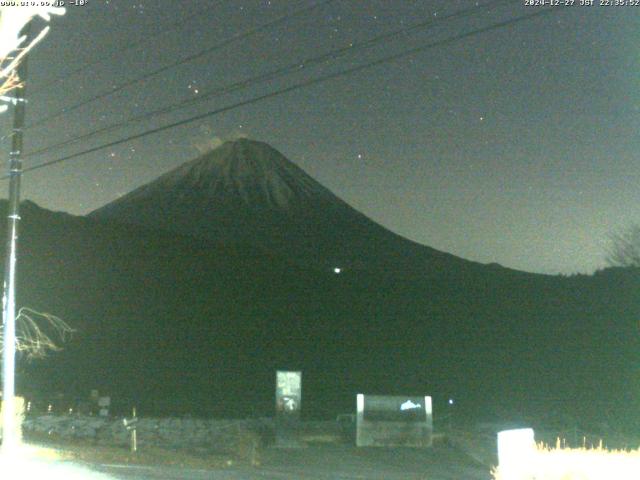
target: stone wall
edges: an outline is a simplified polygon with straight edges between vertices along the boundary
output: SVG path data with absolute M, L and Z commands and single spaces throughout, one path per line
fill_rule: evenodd
M 177 449 L 202 450 L 237 453 L 239 450 L 255 448 L 270 441 L 273 436 L 273 421 L 269 419 L 243 420 L 226 420 L 183 418 L 139 418 L 137 424 L 137 440 L 140 448 L 149 445 L 162 448 Z M 110 445 L 129 445 L 130 433 L 125 427 L 122 418 L 106 417 L 68 414 L 70 415 L 51 415 L 29 416 L 25 419 L 23 426 L 24 435 L 28 438 L 30 434 L 36 437 L 48 436 L 55 438 L 85 440 L 92 443 Z

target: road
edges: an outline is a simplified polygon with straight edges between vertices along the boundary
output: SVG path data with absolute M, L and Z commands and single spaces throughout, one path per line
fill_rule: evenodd
M 296 449 L 268 449 L 263 456 L 262 465 L 258 467 L 233 467 L 217 470 L 204 470 L 182 469 L 178 467 L 148 467 L 117 465 L 100 465 L 92 466 L 93 470 L 119 480 L 150 480 L 154 479 L 175 480 L 347 480 L 361 479 L 386 480 L 490 480 L 491 476 L 488 468 L 477 463 L 455 448 L 445 445 L 427 449 L 358 448 L 344 445 L 319 445 Z

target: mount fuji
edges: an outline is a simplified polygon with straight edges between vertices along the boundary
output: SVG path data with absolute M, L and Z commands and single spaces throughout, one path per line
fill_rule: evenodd
M 109 394 L 124 413 L 134 404 L 149 415 L 193 414 L 226 416 L 271 415 L 273 408 L 273 372 L 278 369 L 304 371 L 305 415 L 326 419 L 352 410 L 356 392 L 381 392 L 391 395 L 426 392 L 439 402 L 455 397 L 460 413 L 483 416 L 496 408 L 517 412 L 582 411 L 596 419 L 613 406 L 635 420 L 640 407 L 632 386 L 638 379 L 636 363 L 629 361 L 640 349 L 636 326 L 640 313 L 640 277 L 635 269 L 609 269 L 591 276 L 553 277 L 471 262 L 410 241 L 383 228 L 341 200 L 268 145 L 249 140 L 231 141 L 84 217 L 49 211 L 27 201 L 22 208 L 17 304 L 58 315 L 76 330 L 72 340 L 44 362 L 22 363 L 20 391 L 40 395 L 47 392 L 81 396 L 96 388 Z M 6 202 L 0 202 L 0 215 L 7 211 Z M 345 268 L 335 276 L 334 267 Z
M 368 268 L 397 266 L 419 268 L 448 269 L 453 264 L 459 267 L 474 265 L 473 263 L 413 242 L 387 230 L 347 204 L 268 144 L 245 139 L 225 143 L 216 149 L 161 176 L 157 179 L 94 211 L 88 216 L 97 219 L 137 225 L 226 243 L 237 242 L 259 246 L 270 252 L 283 255 L 295 261 L 327 268 L 338 266 L 342 268 Z

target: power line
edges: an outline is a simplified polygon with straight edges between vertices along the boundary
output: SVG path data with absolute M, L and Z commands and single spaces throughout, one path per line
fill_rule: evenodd
M 347 75 L 359 72 L 366 69 L 413 55 L 435 47 L 446 45 L 479 34 L 484 33 L 511 25 L 550 13 L 559 11 L 564 8 L 560 6 L 538 10 L 536 12 L 507 20 L 485 27 L 413 48 L 366 63 L 361 65 L 308 80 L 265 94 L 186 119 L 110 142 L 31 167 L 25 168 L 23 172 L 29 172 L 57 164 L 107 148 L 123 144 L 150 135 L 181 126 L 235 109 L 244 106 L 252 104 L 303 88 Z M 9 178 L 5 176 L 2 180 Z
M 213 8 L 213 5 L 209 5 L 194 12 L 179 20 L 172 23 L 167 26 L 161 26 L 159 30 L 136 42 L 129 43 L 118 47 L 118 52 L 121 56 L 125 52 L 131 50 L 148 43 L 153 39 L 179 29 L 182 26 L 194 18 Z M 34 89 L 29 93 L 32 95 L 42 90 L 49 89 L 54 85 L 65 81 L 90 68 L 95 67 L 104 63 L 108 60 L 112 60 L 111 55 L 103 55 L 100 59 L 81 66 L 70 72 L 65 72 L 65 74 L 47 83 L 47 85 L 38 89 Z
M 95 136 L 108 132 L 161 115 L 166 114 L 203 101 L 207 99 L 218 97 L 262 82 L 269 81 L 293 72 L 299 71 L 303 68 L 329 60 L 334 60 L 345 54 L 349 54 L 364 48 L 370 48 L 377 44 L 418 29 L 429 27 L 442 22 L 456 18 L 462 18 L 474 14 L 479 10 L 489 9 L 501 3 L 510 3 L 514 0 L 492 0 L 483 4 L 454 12 L 437 18 L 429 18 L 428 20 L 386 33 L 365 41 L 336 49 L 320 55 L 291 63 L 283 67 L 260 74 L 256 76 L 229 84 L 204 92 L 197 97 L 184 100 L 162 108 L 133 117 L 49 146 L 27 153 L 25 158 L 43 154 L 51 150 L 61 148 Z
M 507 20 L 485 27 L 410 49 L 375 60 L 361 65 L 308 80 L 265 94 L 227 106 L 223 107 L 176 122 L 149 130 L 76 153 L 31 167 L 25 168 L 24 173 L 59 163 L 106 148 L 115 146 L 150 135 L 174 128 L 199 120 L 223 113 L 234 109 L 297 90 L 302 88 L 361 71 L 368 68 L 399 59 L 433 48 L 455 42 L 459 40 L 514 24 L 558 10 L 563 7 L 557 7 L 536 11 L 538 12 Z
M 220 49 L 236 41 L 244 39 L 285 22 L 290 19 L 331 3 L 337 0 L 323 0 L 313 5 L 282 16 L 274 20 L 235 35 L 199 52 L 135 78 L 127 81 L 111 89 L 105 90 L 98 94 L 85 100 L 64 108 L 33 123 L 27 126 L 24 130 L 29 130 L 61 116 L 69 113 L 95 101 L 105 98 L 125 89 L 126 88 L 143 82 L 164 72 L 202 57 Z

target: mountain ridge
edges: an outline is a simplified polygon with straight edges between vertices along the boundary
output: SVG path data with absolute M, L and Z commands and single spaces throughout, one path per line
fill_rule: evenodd
M 273 408 L 273 372 L 278 368 L 304 371 L 305 415 L 326 419 L 351 410 L 355 392 L 431 393 L 437 406 L 442 399 L 455 398 L 460 409 L 489 413 L 491 408 L 511 408 L 516 412 L 559 408 L 556 399 L 566 399 L 568 414 L 581 407 L 598 413 L 614 405 L 634 415 L 639 405 L 627 385 L 637 379 L 631 358 L 638 352 L 637 323 L 640 291 L 638 271 L 610 270 L 591 277 L 553 277 L 493 268 L 466 269 L 462 275 L 448 269 L 415 269 L 346 270 L 340 275 L 287 262 L 288 258 L 253 248 L 251 244 L 214 244 L 208 239 L 47 211 L 29 203 L 23 204 L 18 263 L 17 304 L 59 315 L 77 331 L 71 341 L 44 362 L 20 363 L 19 392 L 28 388 L 33 395 L 61 392 L 81 397 L 96 388 L 113 398 L 114 409 L 125 412 L 134 404 L 149 415 L 271 415 Z M 0 234 L 6 234 L 6 225 L 0 225 Z M 0 214 L 7 204 L 0 202 Z
M 639 351 L 637 329 L 640 289 L 638 272 L 613 270 L 589 277 L 561 278 L 471 262 L 408 241 L 376 224 L 309 180 L 301 186 L 297 168 L 283 179 L 277 163 L 233 165 L 216 181 L 206 160 L 185 165 L 180 175 L 168 174 L 119 204 L 127 215 L 149 214 L 148 222 L 122 222 L 123 217 L 102 215 L 80 216 L 51 212 L 29 203 L 23 204 L 18 274 L 18 304 L 59 315 L 77 331 L 73 340 L 45 362 L 24 365 L 22 390 L 30 386 L 38 394 L 62 391 L 85 396 L 93 388 L 112 396 L 115 409 L 125 412 L 134 404 L 147 414 L 172 415 L 179 413 L 226 416 L 269 415 L 273 412 L 273 372 L 278 369 L 304 371 L 304 415 L 327 419 L 352 410 L 354 393 L 432 394 L 436 405 L 444 399 L 455 398 L 460 410 L 485 415 L 493 409 L 575 413 L 577 407 L 597 418 L 612 404 L 633 418 L 639 406 L 628 387 L 637 377 L 631 358 Z M 210 207 L 209 187 L 224 197 Z M 214 235 L 229 225 L 232 235 Z M 240 142 L 250 149 L 256 142 Z
M 124 196 L 89 213 L 90 218 L 140 225 L 217 240 L 255 242 L 268 250 L 287 255 L 300 261 L 320 264 L 325 268 L 336 266 L 347 268 L 360 268 L 375 266 L 381 268 L 414 268 L 466 268 L 482 265 L 415 242 L 388 230 L 349 205 L 268 144 L 246 139 L 227 142 L 214 150 L 183 164 Z

